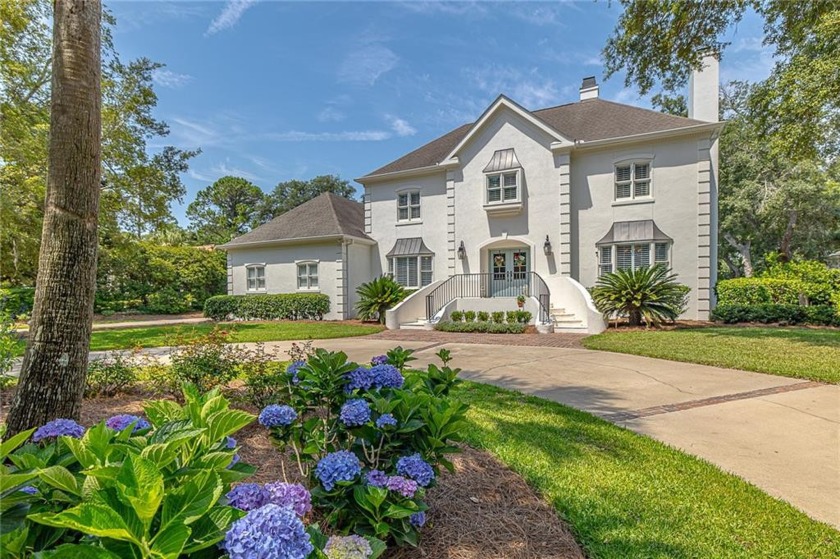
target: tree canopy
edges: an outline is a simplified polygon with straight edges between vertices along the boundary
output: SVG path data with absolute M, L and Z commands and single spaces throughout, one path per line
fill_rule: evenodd
M 240 177 L 225 176 L 198 192 L 194 201 L 189 205 L 186 213 L 191 228 L 195 233 L 199 242 L 218 244 L 224 243 L 244 233 L 259 224 L 259 218 L 265 195 L 259 187 Z
M 296 179 L 278 183 L 270 194 L 266 196 L 263 211 L 263 219 L 267 221 L 316 197 L 325 192 L 329 192 L 351 199 L 355 196 L 355 191 L 348 181 L 334 175 L 322 175 L 306 181 Z

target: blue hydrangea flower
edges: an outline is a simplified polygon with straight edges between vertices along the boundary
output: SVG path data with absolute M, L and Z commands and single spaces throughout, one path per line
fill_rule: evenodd
M 225 442 L 225 448 L 229 449 L 233 449 L 237 446 L 237 442 L 235 438 L 228 436 L 227 435 Z
M 377 365 L 371 368 L 370 372 L 373 377 L 373 386 L 376 388 L 401 388 L 404 382 L 404 378 L 397 368 L 388 364 L 384 364 L 380 365 Z
M 299 517 L 303 517 L 312 509 L 311 496 L 308 490 L 302 484 L 292 484 L 279 481 L 265 484 L 264 488 L 267 493 L 267 502 L 280 506 L 291 507 Z
M 423 460 L 419 453 L 400 458 L 397 463 L 397 472 L 402 475 L 409 477 L 417 482 L 421 486 L 426 487 L 435 479 L 435 473 L 431 466 Z
M 387 426 L 397 426 L 397 420 L 392 414 L 388 413 L 389 414 L 384 414 L 379 417 L 376 422 L 376 426 L 381 429 Z
M 135 415 L 124 414 L 113 416 L 106 420 L 105 426 L 116 431 L 122 431 L 132 424 L 135 424 L 131 433 L 150 428 L 151 426 L 147 420 Z
M 272 404 L 263 409 L 260 414 L 258 419 L 260 424 L 269 428 L 287 426 L 297 419 L 297 413 L 292 407 L 285 405 Z
M 246 511 L 251 511 L 259 508 L 268 503 L 269 494 L 262 486 L 256 483 L 243 483 L 234 487 L 226 496 L 230 506 Z
M 39 442 L 46 439 L 56 438 L 60 436 L 67 436 L 75 438 L 81 438 L 85 432 L 85 428 L 74 421 L 69 419 L 57 419 L 49 422 L 36 430 L 32 437 L 33 442 Z
M 367 559 L 372 555 L 372 550 L 368 541 L 363 537 L 356 535 L 348 536 L 331 536 L 328 540 L 324 549 L 324 553 L 328 559 Z
M 425 525 L 426 521 L 426 513 L 423 511 L 421 511 L 410 515 L 409 520 L 410 524 L 416 528 L 421 528 Z
M 317 463 L 315 471 L 316 476 L 327 491 L 331 491 L 337 482 L 354 480 L 361 472 L 361 464 L 358 458 L 350 451 L 343 450 L 328 454 Z
M 388 363 L 388 359 L 387 355 L 378 355 L 380 356 L 376 356 L 371 359 L 371 365 L 374 366 L 379 365 L 383 365 Z
M 255 510 L 250 511 L 246 516 L 234 522 L 225 537 L 224 547 L 231 559 L 305 559 L 315 550 L 303 523 L 291 508 L 268 504 Z
M 362 399 L 353 399 L 348 401 L 342 406 L 339 417 L 342 423 L 346 426 L 351 427 L 363 425 L 371 420 L 371 411 L 368 402 Z
M 391 476 L 387 478 L 386 487 L 389 490 L 397 492 L 403 496 L 408 498 L 413 496 L 418 489 L 418 484 L 416 481 L 400 476 Z
M 239 463 L 241 459 L 238 453 L 235 453 L 233 456 L 231 461 L 227 467 L 227 469 L 230 469 L 238 463 Z
M 388 477 L 383 471 L 377 470 L 371 470 L 366 477 L 366 481 L 368 485 L 375 487 L 383 488 L 386 487 Z
M 306 361 L 302 360 L 297 360 L 288 364 L 285 372 L 293 378 L 291 380 L 293 384 L 298 384 L 300 381 L 298 375 L 298 370 L 306 365 Z
M 27 485 L 19 488 L 18 491 L 29 494 L 30 495 L 34 495 L 38 493 L 38 491 L 35 487 Z
M 364 391 L 368 390 L 372 387 L 374 379 L 369 368 L 360 367 L 346 374 L 347 383 L 344 390 L 349 393 L 354 390 L 360 390 Z

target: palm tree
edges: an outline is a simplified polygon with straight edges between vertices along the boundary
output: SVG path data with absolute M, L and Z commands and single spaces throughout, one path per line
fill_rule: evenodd
M 385 323 L 386 311 L 401 302 L 405 296 L 405 289 L 389 276 L 382 276 L 362 285 L 357 288 L 356 293 L 361 297 L 355 305 L 360 317 L 364 320 L 376 319 L 381 323 Z
M 647 326 L 658 325 L 664 320 L 672 321 L 685 311 L 687 296 L 690 289 L 676 281 L 676 274 L 672 274 L 669 269 L 661 265 L 650 267 L 642 267 L 635 269 L 620 270 L 601 276 L 592 290 L 593 301 L 598 309 L 608 319 L 613 316 L 619 317 L 628 316 L 630 326 L 640 326 L 643 319 Z
M 29 338 L 22 366 L 20 381 L 8 418 L 8 436 L 56 418 L 75 418 L 79 416 L 86 374 L 93 313 L 97 258 L 101 147 L 101 66 L 100 62 L 101 30 L 101 2 L 97 0 L 55 0 L 54 7 L 53 50 L 47 192 L 34 305 Z

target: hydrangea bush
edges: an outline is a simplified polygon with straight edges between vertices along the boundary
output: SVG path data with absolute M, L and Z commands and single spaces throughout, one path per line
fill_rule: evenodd
M 426 520 L 425 494 L 435 483 L 442 467 L 453 468 L 446 456 L 458 450 L 453 446 L 463 425 L 466 405 L 448 396 L 459 371 L 448 367 L 451 357 L 447 351 L 439 354 L 445 366 L 430 365 L 426 370 L 411 370 L 406 365 L 414 359 L 411 350 L 396 348 L 385 355 L 373 357 L 368 365 L 349 362 L 345 353 L 316 350 L 304 360 L 296 359 L 288 366 L 282 398 L 262 410 L 259 422 L 270 430 L 272 439 L 280 451 L 288 452 L 309 485 L 313 505 L 333 530 L 402 544 L 417 545 L 419 532 Z M 335 540 L 323 551 L 327 557 L 361 557 L 365 548 L 359 540 Z

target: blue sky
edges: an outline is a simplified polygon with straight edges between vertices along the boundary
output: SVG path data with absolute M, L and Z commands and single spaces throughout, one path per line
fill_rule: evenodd
M 113 39 L 123 59 L 144 56 L 167 65 L 155 75 L 158 104 L 156 116 L 171 125 L 170 137 L 150 145 L 151 150 L 167 144 L 202 150 L 183 179 L 189 191 L 183 205 L 173 204 L 174 215 L 185 225 L 184 210 L 197 190 L 228 174 L 245 177 L 269 192 L 279 181 L 310 178 L 320 174 L 337 174 L 353 180 L 463 123 L 472 121 L 502 92 L 531 110 L 576 101 L 582 77 L 594 75 L 603 83 L 600 51 L 621 13 L 619 3 L 595 2 L 286 2 L 235 0 L 226 2 L 112 2 L 107 5 L 118 20 Z M 761 46 L 761 21 L 749 16 L 726 38 L 733 43 L 722 61 L 722 80 L 765 78 L 772 62 L 771 52 Z M 623 75 L 601 84 L 601 97 L 648 107 L 649 102 L 623 86 Z

